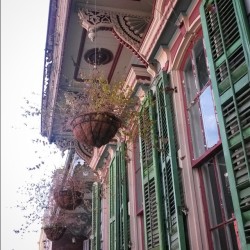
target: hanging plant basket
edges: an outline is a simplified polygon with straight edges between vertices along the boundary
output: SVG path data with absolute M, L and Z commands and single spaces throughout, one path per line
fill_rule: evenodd
M 86 240 L 89 232 L 88 230 L 91 230 L 91 221 L 90 224 L 87 224 L 77 225 L 77 223 L 72 224 L 67 226 L 68 231 L 70 232 L 72 236 L 77 237 L 77 238 L 82 240 Z
M 73 132 L 74 136 L 78 142 L 88 144 L 86 145 L 97 147 L 99 148 L 104 145 L 108 143 L 115 135 L 122 124 L 121 120 L 113 114 L 108 112 L 91 112 L 93 113 L 88 113 L 80 115 L 73 120 L 71 124 L 72 124 Z
M 46 226 L 43 228 L 47 238 L 51 241 L 55 241 L 60 239 L 63 235 L 66 229 L 66 227 L 59 225 L 48 225 L 50 226 Z
M 70 189 L 62 190 L 55 190 L 54 193 L 54 199 L 58 206 L 63 209 L 69 210 L 73 210 L 77 207 L 82 203 L 82 193 L 69 188 Z

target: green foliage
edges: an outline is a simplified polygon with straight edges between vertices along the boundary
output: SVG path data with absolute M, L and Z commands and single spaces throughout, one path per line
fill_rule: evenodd
M 128 87 L 124 87 L 125 81 L 119 81 L 110 83 L 102 77 L 98 77 L 92 79 L 85 82 L 85 86 L 82 91 L 82 93 L 77 94 L 70 92 L 65 92 L 65 105 L 60 105 L 60 109 L 72 114 L 72 119 L 77 115 L 89 112 L 110 112 L 118 117 L 123 120 L 132 113 L 134 108 L 137 103 L 135 98 L 132 97 L 132 89 Z
M 25 97 L 24 96 L 25 106 L 26 107 L 22 106 L 21 105 L 21 109 L 25 110 L 24 111 L 22 115 L 23 117 L 27 118 L 31 116 L 31 117 L 40 116 L 41 114 L 41 110 L 37 105 L 33 103 Z
M 44 214 L 44 211 L 48 208 L 49 204 L 49 194 L 51 187 L 52 182 L 50 176 L 46 176 L 42 178 L 41 177 L 40 181 L 33 183 L 27 183 L 23 186 L 18 189 L 17 193 L 24 197 L 22 200 L 17 202 L 16 208 L 22 210 L 25 221 L 19 228 L 12 230 L 16 233 L 21 235 L 21 237 L 32 229 L 33 224 L 41 223 L 41 220 Z
M 119 132 L 127 138 L 130 138 L 132 134 L 131 131 L 131 126 L 138 123 L 139 113 L 137 109 L 138 107 L 138 98 L 135 96 L 133 96 L 133 89 L 130 87 L 125 85 L 125 81 L 118 81 L 110 83 L 107 80 L 100 76 L 99 76 L 85 82 L 85 86 L 81 93 L 77 93 L 67 92 L 64 93 L 65 100 L 65 104 L 59 104 L 59 110 L 66 115 L 73 119 L 77 116 L 83 114 L 94 112 L 100 113 L 104 112 L 108 112 L 113 114 L 122 121 L 122 125 Z
M 124 82 L 122 81 L 115 82 L 111 84 L 108 81 L 101 77 L 93 80 L 89 82 L 89 88 L 86 89 L 86 93 L 88 97 L 89 108 L 97 112 L 105 112 L 105 111 L 114 113 L 116 116 L 121 117 L 123 114 L 125 109 L 129 110 L 135 103 L 135 99 L 131 98 L 132 90 L 131 88 L 127 87 L 124 90 Z

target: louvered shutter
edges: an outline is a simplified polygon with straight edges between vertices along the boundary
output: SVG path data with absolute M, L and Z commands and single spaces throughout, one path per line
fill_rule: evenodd
M 219 123 L 224 153 L 227 167 L 235 214 L 237 222 L 242 249 L 250 249 L 250 144 L 250 75 L 249 28 L 246 30 L 247 23 L 243 19 L 244 14 L 241 8 L 242 4 L 242 0 L 214 0 L 212 1 L 204 1 L 201 7 L 201 17 L 204 36 L 212 83 Z
M 110 250 L 114 250 L 118 249 L 119 243 L 119 238 L 117 237 L 119 234 L 119 229 L 117 225 L 118 223 L 118 205 L 116 201 L 117 199 L 117 175 L 118 177 L 116 163 L 115 157 L 110 165 L 109 172 L 109 203 L 110 217 L 109 224 L 110 222 L 109 229 L 109 248 Z
M 119 241 L 120 245 L 119 249 L 128 249 L 129 231 L 129 225 L 128 206 L 127 185 L 127 177 L 125 159 L 125 145 L 123 142 L 121 146 L 118 150 L 116 156 L 117 166 L 119 170 L 118 180 L 119 192 L 118 198 L 119 200 L 119 217 L 120 215 L 119 221 L 120 223 L 119 228 L 120 226 L 119 235 L 120 239 Z
M 129 249 L 128 245 L 129 239 L 129 225 L 128 206 L 127 183 L 126 165 L 125 158 L 125 146 L 123 143 L 117 150 L 109 170 L 110 195 L 110 250 L 125 250 Z
M 162 195 L 159 164 L 158 157 L 158 152 L 155 143 L 156 128 L 155 109 L 153 102 L 152 92 L 149 92 L 146 100 L 141 110 L 140 117 L 139 125 L 140 131 L 140 151 L 142 171 L 143 194 L 144 206 L 144 218 L 145 240 L 145 245 L 148 250 L 166 249 L 166 239 L 164 231 L 164 221 L 162 201 Z
M 230 88 L 241 78 L 246 75 L 248 69 L 245 55 L 241 37 L 239 27 L 237 24 L 237 20 L 233 2 L 235 1 L 230 0 L 226 1 L 222 0 L 213 0 L 204 4 L 201 13 L 202 19 L 202 23 L 206 22 L 206 28 L 204 24 L 204 31 L 208 33 L 203 35 L 207 40 L 207 45 L 209 44 L 211 56 L 211 59 L 213 63 L 215 76 L 216 80 L 216 84 L 220 95 Z
M 100 239 L 101 235 L 100 232 L 101 228 L 100 227 L 101 220 L 100 219 L 101 213 L 101 209 L 100 184 L 96 182 L 93 184 L 92 191 L 92 235 L 91 250 L 100 250 Z
M 168 249 L 186 249 L 183 214 L 181 211 L 182 203 L 182 195 L 180 185 L 181 178 L 180 171 L 178 167 L 176 147 L 175 130 L 173 116 L 172 93 L 165 91 L 165 88 L 171 88 L 168 76 L 164 73 L 163 73 L 156 87 L 157 116 L 159 148 L 161 164 L 162 180 L 164 199 L 164 203 L 166 223 L 166 231 L 168 242 Z

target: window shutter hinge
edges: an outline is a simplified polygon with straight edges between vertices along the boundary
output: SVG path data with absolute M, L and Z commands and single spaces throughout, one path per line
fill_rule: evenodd
M 187 207 L 185 206 L 178 206 L 178 214 L 180 215 L 184 214 L 186 216 L 187 215 L 189 211 Z
M 165 86 L 165 92 L 170 93 L 168 92 L 173 92 L 177 93 L 177 87 L 176 86 L 173 88 L 167 86 L 166 88 Z

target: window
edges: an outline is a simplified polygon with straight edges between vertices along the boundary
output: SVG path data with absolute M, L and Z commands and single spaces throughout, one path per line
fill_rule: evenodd
M 183 73 L 186 100 L 186 104 L 190 144 L 193 161 L 193 166 L 199 167 L 201 187 L 202 194 L 204 194 L 203 205 L 206 217 L 207 229 L 210 248 L 216 250 L 238 249 L 237 242 L 237 229 L 229 186 L 229 182 L 223 152 L 217 154 L 219 148 L 216 146 L 221 144 L 212 89 L 211 83 L 207 66 L 205 50 L 203 44 L 203 39 L 200 38 L 191 49 L 184 62 Z
M 249 0 L 244 0 L 245 4 L 246 12 L 249 24 L 250 24 L 250 4 Z
M 188 117 L 190 129 L 192 144 L 193 154 L 193 158 L 196 159 L 203 155 L 209 149 L 216 145 L 219 141 L 219 135 L 215 112 L 215 107 L 213 99 L 212 90 L 207 67 L 206 63 L 205 52 L 203 46 L 203 42 L 201 38 L 195 45 L 187 59 L 184 69 L 184 82 L 186 94 Z
M 136 136 L 135 140 L 134 141 L 134 167 L 135 171 L 136 187 L 136 206 L 137 214 L 141 213 L 143 210 L 143 202 L 142 185 L 142 177 L 141 173 L 140 156 L 139 140 L 139 136 Z
M 141 166 L 143 186 L 144 215 L 145 233 L 145 244 L 148 250 L 163 249 L 186 249 L 187 244 L 185 237 L 184 218 L 184 213 L 179 212 L 183 204 L 182 199 L 182 193 L 180 179 L 180 170 L 177 161 L 176 140 L 175 136 L 174 109 L 172 102 L 172 94 L 166 93 L 165 89 L 171 87 L 170 76 L 163 71 L 157 79 L 155 87 L 155 92 L 149 91 L 141 110 L 140 115 L 140 123 L 139 130 L 144 133 L 140 138 Z
M 111 163 L 109 170 L 109 224 L 109 250 L 128 249 L 130 239 L 129 228 L 130 228 L 129 223 L 128 205 L 127 180 L 127 170 L 125 158 L 125 145 L 123 142 L 117 149 L 114 157 Z
M 238 0 L 240 1 L 230 0 L 226 1 L 222 0 L 208 0 L 202 2 L 200 10 L 202 24 L 208 57 L 211 58 L 211 78 L 213 86 L 217 109 L 220 116 L 221 137 L 223 145 L 223 149 L 227 164 L 230 186 L 234 200 L 234 209 L 239 228 L 238 232 L 242 247 L 249 246 L 250 242 L 249 227 L 250 229 L 250 213 L 249 198 L 250 196 L 249 161 L 250 152 L 249 147 L 249 135 L 250 121 L 249 117 L 250 112 L 249 77 L 249 22 L 250 4 L 249 0 Z
M 202 186 L 204 187 L 206 203 L 208 214 L 209 220 L 208 224 L 208 229 L 213 245 L 214 249 L 219 250 L 234 250 L 238 249 L 237 243 L 237 239 L 234 225 L 235 223 L 234 213 L 230 190 L 229 185 L 228 176 L 225 163 L 224 157 L 222 152 L 221 152 L 204 164 L 202 166 L 200 170 L 202 177 L 201 175 Z
M 103 249 L 99 247 L 101 246 L 101 240 L 102 234 L 101 230 L 102 226 L 101 217 L 102 209 L 101 205 L 100 188 L 100 184 L 96 182 L 93 184 L 92 193 L 92 235 L 91 248 L 92 250 Z
M 153 132 L 156 127 L 156 123 L 148 123 L 154 119 L 155 106 L 152 104 L 153 96 L 153 92 L 149 91 L 140 112 L 140 120 L 139 124 L 140 134 L 143 133 L 143 134 L 140 138 L 140 153 L 143 188 L 144 216 L 144 220 L 145 244 L 148 250 L 159 249 L 166 249 L 166 237 L 164 233 L 165 228 L 163 223 L 164 219 L 163 211 L 162 190 L 160 185 L 157 185 L 157 183 L 161 183 L 160 174 L 160 168 L 157 159 L 154 155 L 156 155 L 156 147 L 153 146 L 155 142 L 155 137 L 153 136 Z
M 135 183 L 136 205 L 137 223 L 138 229 L 137 227 L 138 237 L 138 241 L 139 239 L 138 245 L 140 249 L 144 249 L 144 226 L 143 207 L 143 200 L 142 181 L 142 174 L 140 160 L 140 149 L 139 140 L 139 136 L 137 133 L 137 137 L 136 135 L 133 143 L 134 143 L 133 157 L 134 161 L 135 179 Z

